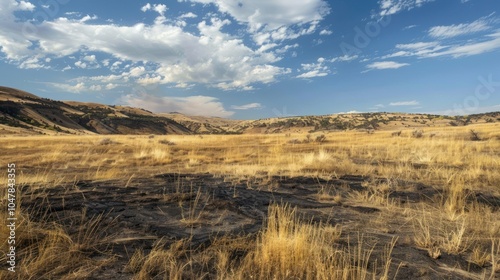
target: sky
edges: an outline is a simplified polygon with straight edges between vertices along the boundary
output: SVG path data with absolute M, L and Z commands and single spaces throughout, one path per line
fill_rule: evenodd
M 246 119 L 359 112 L 397 112 L 465 115 L 482 112 L 500 111 L 500 0 L 186 0 L 157 1 L 117 0 L 96 1 L 60 0 L 0 0 L 0 85 L 17 88 L 46 98 L 138 107 L 159 113 L 171 112 L 239 119 Z

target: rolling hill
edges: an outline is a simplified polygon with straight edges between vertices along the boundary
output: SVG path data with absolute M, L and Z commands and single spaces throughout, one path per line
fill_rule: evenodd
M 474 123 L 500 122 L 500 112 L 462 116 L 447 116 L 426 114 L 380 113 L 339 114 L 319 116 L 305 116 L 278 118 L 271 118 L 256 120 L 233 120 L 214 117 L 189 116 L 178 113 L 166 113 L 156 114 L 146 110 L 137 108 L 70 101 L 59 101 L 43 98 L 21 90 L 5 87 L 0 87 L 0 131 L 4 134 L 204 134 L 293 133 L 346 130 L 396 130 L 406 128 L 414 128 L 444 126 L 462 126 Z

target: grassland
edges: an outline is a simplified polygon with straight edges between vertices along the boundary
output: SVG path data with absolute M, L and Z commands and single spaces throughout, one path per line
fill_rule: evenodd
M 187 136 L 183 135 L 151 136 L 12 136 L 0 138 L 1 163 L 14 162 L 17 166 L 19 202 L 17 235 L 18 261 L 15 274 L 6 271 L 7 242 L 1 242 L 1 279 L 338 279 L 495 279 L 500 273 L 500 126 L 496 123 L 451 127 L 438 127 L 375 132 L 341 131 L 324 134 L 222 135 Z M 0 229 L 2 238 L 9 234 L 5 226 Z M 7 174 L 1 175 L 2 186 L 6 186 Z M 4 222 L 8 214 L 2 209 L 0 218 Z M 6 208 L 6 200 L 2 199 L 1 209 Z M 6 197 L 6 188 L 2 187 L 2 197 Z

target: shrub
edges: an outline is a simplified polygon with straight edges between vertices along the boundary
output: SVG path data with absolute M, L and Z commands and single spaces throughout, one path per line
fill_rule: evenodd
M 471 129 L 469 132 L 471 142 L 472 141 L 481 141 L 481 139 L 478 133 L 478 132 L 475 131 Z
M 171 146 L 176 144 L 175 143 L 171 141 L 167 140 L 159 140 L 160 145 L 161 144 L 167 145 Z
M 315 142 L 319 143 L 323 143 L 327 141 L 325 140 L 327 140 L 325 135 L 323 134 L 318 136 L 317 136 L 315 140 Z
M 415 138 L 422 138 L 424 133 L 422 130 L 415 130 L 412 132 L 412 136 Z
M 100 142 L 99 140 L 99 145 L 109 145 L 114 143 L 114 141 L 113 141 L 109 138 L 103 138 Z
M 393 137 L 398 136 L 398 137 L 401 136 L 402 132 L 403 131 L 395 131 L 397 132 L 393 132 L 392 135 Z

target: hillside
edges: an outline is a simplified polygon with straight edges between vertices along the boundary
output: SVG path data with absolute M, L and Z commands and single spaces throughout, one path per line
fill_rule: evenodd
M 59 133 L 66 134 L 191 134 L 190 130 L 171 119 L 159 116 L 141 109 L 118 106 L 110 106 L 92 103 L 70 102 L 57 101 L 43 98 L 12 88 L 0 87 L 0 128 L 4 134 L 55 134 Z
M 243 134 L 296 133 L 330 131 L 347 130 L 395 130 L 428 127 L 451 126 L 463 126 L 475 123 L 500 122 L 500 112 L 463 116 L 446 116 L 426 114 L 382 113 L 341 114 L 318 116 L 304 116 L 241 121 L 212 117 L 188 116 L 178 113 L 168 113 L 156 114 L 143 109 L 121 106 L 110 106 L 101 104 L 70 101 L 57 101 L 44 98 L 16 89 L 5 87 L 0 87 L 0 129 L 3 134 Z
M 284 133 L 307 132 L 332 131 L 345 130 L 363 130 L 367 131 L 380 130 L 397 130 L 401 129 L 431 127 L 454 126 L 463 126 L 475 123 L 500 122 L 500 112 L 497 112 L 464 116 L 447 116 L 427 114 L 417 114 L 377 112 L 378 113 L 340 114 L 317 116 L 308 116 L 277 118 L 273 118 L 251 121 L 245 121 L 232 128 L 236 131 L 247 133 Z

